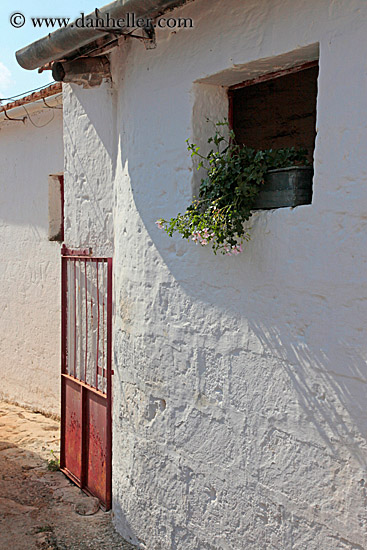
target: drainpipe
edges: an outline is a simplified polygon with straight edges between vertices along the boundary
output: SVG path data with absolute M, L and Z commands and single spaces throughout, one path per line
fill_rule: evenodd
M 70 61 L 61 62 L 57 61 L 52 64 L 52 76 L 56 82 L 73 83 L 81 85 L 85 88 L 90 88 L 95 86 L 99 86 L 104 78 L 110 78 L 109 62 L 107 56 L 99 56 L 97 57 L 81 58 Z
M 103 29 L 102 21 L 97 25 L 97 17 L 96 13 L 89 14 L 85 19 L 96 21 L 93 28 L 79 28 L 77 23 L 79 19 L 65 27 L 57 30 L 17 51 L 16 56 L 19 65 L 25 69 L 32 70 L 40 67 L 52 61 L 64 59 L 80 48 L 89 44 L 104 36 L 111 34 L 111 29 L 106 30 L 108 27 L 107 18 L 116 20 L 122 18 L 126 20 L 128 14 L 135 14 L 135 17 L 149 18 L 153 19 L 168 10 L 184 4 L 188 0 L 117 0 L 97 10 L 98 18 L 102 18 L 105 23 L 106 33 Z

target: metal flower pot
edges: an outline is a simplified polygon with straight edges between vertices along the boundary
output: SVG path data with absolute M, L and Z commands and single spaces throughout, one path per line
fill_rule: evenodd
M 311 204 L 312 200 L 312 191 L 313 169 L 311 166 L 304 167 L 302 166 L 295 166 L 293 167 L 271 170 L 267 172 L 264 183 L 259 194 L 256 199 L 253 209 L 269 209 L 285 207 L 293 207 L 306 204 Z

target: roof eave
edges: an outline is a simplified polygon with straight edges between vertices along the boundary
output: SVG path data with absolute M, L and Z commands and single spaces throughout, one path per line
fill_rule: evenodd
M 30 70 L 36 69 L 46 64 L 57 60 L 74 58 L 79 50 L 87 47 L 103 37 L 112 36 L 109 31 L 104 32 L 101 27 L 97 28 L 79 28 L 74 22 L 65 27 L 61 28 L 34 42 L 17 51 L 16 56 L 19 65 L 25 69 Z M 102 18 L 108 14 L 111 19 L 126 19 L 128 14 L 134 13 L 136 17 L 149 18 L 153 19 L 166 11 L 181 6 L 189 0 L 117 0 L 105 6 L 95 12 L 85 16 L 85 19 L 92 20 L 96 20 L 97 16 Z

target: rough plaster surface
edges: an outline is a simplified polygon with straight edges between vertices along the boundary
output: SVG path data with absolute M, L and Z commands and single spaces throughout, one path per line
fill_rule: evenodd
M 64 101 L 67 106 L 64 110 L 64 143 L 65 157 L 64 180 L 64 206 L 65 218 L 64 233 L 65 241 L 70 248 L 80 248 L 91 247 L 93 254 L 111 256 L 113 248 L 113 225 L 112 221 L 113 183 L 116 159 L 115 110 L 114 94 L 109 84 L 104 84 L 102 88 L 91 89 L 88 94 L 78 85 L 67 85 L 63 86 Z
M 117 95 L 115 108 L 108 87 L 92 91 L 76 89 L 65 98 L 66 119 L 75 145 L 65 147 L 69 167 L 78 153 L 86 178 L 75 176 L 67 203 L 71 245 L 88 245 L 88 223 L 102 243 L 113 240 L 95 213 L 101 205 L 109 221 L 113 203 L 114 254 L 113 504 L 116 526 L 126 538 L 148 550 L 361 550 L 367 548 L 367 453 L 366 370 L 367 348 L 366 222 L 367 180 L 364 151 L 367 138 L 366 49 L 367 8 L 364 1 L 226 1 L 198 0 L 174 13 L 194 18 L 195 30 L 159 32 L 157 49 L 146 51 L 140 43 L 125 44 L 112 54 L 113 85 Z M 211 129 L 202 117 L 222 118 L 227 109 L 226 96 L 218 83 L 233 84 L 249 63 L 252 75 L 262 67 L 279 68 L 289 51 L 298 62 L 311 59 L 320 44 L 320 63 L 313 205 L 258 213 L 252 219 L 252 239 L 241 256 L 227 259 L 158 231 L 154 223 L 159 216 L 169 217 L 186 207 L 194 184 L 191 160 L 184 143 L 188 136 L 202 144 Z M 85 181 L 91 180 L 90 190 L 85 194 Z M 210 75 L 217 75 L 210 92 Z
M 62 110 L 44 110 L 31 114 L 33 122 L 43 128 L 36 128 L 28 120 L 24 125 L 18 122 L 3 122 L 0 126 L 0 279 L 1 284 L 0 301 L 0 372 L 1 378 L 0 397 L 51 413 L 59 414 L 60 400 L 60 243 L 48 241 L 49 222 L 48 215 L 48 175 L 63 171 Z

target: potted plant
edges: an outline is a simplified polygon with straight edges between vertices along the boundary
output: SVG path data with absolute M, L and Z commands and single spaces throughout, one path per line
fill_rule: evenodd
M 250 238 L 248 229 L 244 229 L 244 223 L 251 217 L 253 209 L 293 206 L 310 202 L 312 191 L 312 168 L 308 165 L 306 149 L 291 148 L 272 150 L 257 150 L 236 143 L 233 131 L 228 129 L 228 122 L 216 122 L 214 135 L 208 141 L 212 148 L 207 155 L 201 155 L 199 146 L 187 142 L 191 156 L 199 158 L 198 169 L 202 168 L 206 169 L 206 176 L 201 181 L 198 197 L 193 200 L 184 213 L 168 220 L 161 218 L 156 223 L 160 229 L 164 229 L 171 237 L 176 231 L 185 238 L 203 246 L 211 245 L 214 253 L 220 252 L 227 255 L 237 255 L 243 251 L 243 244 Z M 223 127 L 227 127 L 227 138 L 224 134 Z

